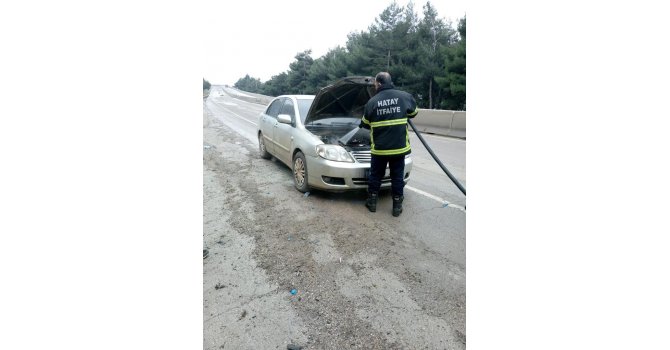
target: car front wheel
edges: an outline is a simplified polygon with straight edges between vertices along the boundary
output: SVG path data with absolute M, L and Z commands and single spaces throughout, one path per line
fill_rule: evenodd
M 309 186 L 307 181 L 308 175 L 305 157 L 302 152 L 297 152 L 293 158 L 293 167 L 292 165 L 293 172 L 294 184 L 297 190 L 303 193 L 309 191 Z

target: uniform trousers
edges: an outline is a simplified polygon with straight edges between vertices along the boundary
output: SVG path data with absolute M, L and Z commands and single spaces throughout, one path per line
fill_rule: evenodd
M 377 193 L 381 186 L 381 181 L 384 176 L 387 165 L 388 164 L 391 179 L 392 191 L 393 196 L 403 196 L 405 155 L 395 156 L 386 156 L 372 155 L 370 173 L 368 180 L 368 192 L 373 193 Z

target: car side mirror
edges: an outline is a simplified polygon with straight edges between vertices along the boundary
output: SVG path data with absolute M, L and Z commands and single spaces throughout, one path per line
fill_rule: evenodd
M 286 124 L 292 124 L 292 121 L 290 116 L 286 114 L 279 114 L 277 118 L 278 122 Z

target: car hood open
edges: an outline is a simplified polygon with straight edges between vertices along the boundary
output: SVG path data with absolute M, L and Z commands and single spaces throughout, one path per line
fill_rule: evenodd
M 339 80 L 334 83 L 319 90 L 315 97 L 305 120 L 305 125 L 316 121 L 329 118 L 350 118 L 354 117 L 359 119 L 363 118 L 364 106 L 375 93 L 374 82 L 374 77 L 360 76 L 351 76 Z

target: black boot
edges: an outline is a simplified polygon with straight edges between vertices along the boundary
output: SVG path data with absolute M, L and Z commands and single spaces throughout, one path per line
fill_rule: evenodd
M 377 201 L 378 197 L 378 193 L 374 192 L 375 193 L 368 193 L 368 196 L 365 205 L 371 213 L 372 212 L 376 212 Z
M 404 196 L 393 196 L 393 207 L 392 214 L 394 217 L 398 217 L 402 212 L 402 203 L 404 199 Z

